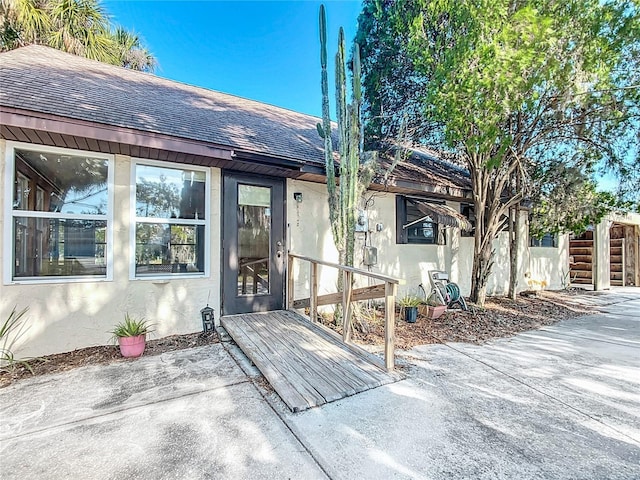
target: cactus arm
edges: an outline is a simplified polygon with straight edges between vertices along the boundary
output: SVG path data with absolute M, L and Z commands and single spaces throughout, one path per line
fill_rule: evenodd
M 321 74 L 322 102 L 322 125 L 318 124 L 317 127 L 320 135 L 324 142 L 324 154 L 327 182 L 330 222 L 335 243 L 339 234 L 337 228 L 339 223 L 338 218 L 338 202 L 336 189 L 335 166 L 333 155 L 333 147 L 331 131 L 330 106 L 328 88 L 327 55 L 326 17 L 324 5 L 321 5 L 319 14 L 320 50 Z
M 319 136 L 324 139 L 324 150 L 331 229 L 335 245 L 340 255 L 340 261 L 352 266 L 354 262 L 356 212 L 358 200 L 366 186 L 362 184 L 359 176 L 363 149 L 363 130 L 361 120 L 362 95 L 360 53 L 358 44 L 354 43 L 352 86 L 352 102 L 347 102 L 347 83 L 344 30 L 340 28 L 338 38 L 338 47 L 335 59 L 336 65 L 335 87 L 336 91 L 336 110 L 339 139 L 340 177 L 339 188 L 336 182 L 332 140 L 327 72 L 326 24 L 325 7 L 320 6 L 320 30 L 322 82 L 322 124 L 317 125 Z

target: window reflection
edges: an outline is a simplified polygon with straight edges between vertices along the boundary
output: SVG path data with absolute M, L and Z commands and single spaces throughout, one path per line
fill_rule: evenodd
M 207 213 L 205 197 L 206 187 L 206 171 L 141 164 L 137 164 L 135 171 L 136 193 L 136 213 L 135 276 L 153 276 L 171 274 L 205 273 L 205 221 Z
M 106 221 L 14 217 L 14 230 L 15 234 L 14 277 L 65 276 L 104 276 L 106 272 Z
M 270 253 L 271 211 L 271 188 L 239 184 L 238 189 L 238 258 L 239 262 L 238 273 L 238 295 L 265 294 L 270 293 L 269 277 Z
M 73 150 L 33 150 L 22 148 L 14 148 L 13 191 L 8 192 L 12 199 L 13 251 L 12 268 L 12 278 L 86 276 L 107 276 L 107 222 L 109 190 L 108 173 L 109 161 Z
M 108 186 L 107 177 L 108 163 L 106 159 L 66 154 L 59 154 L 16 149 L 15 154 L 16 183 L 13 206 L 17 210 L 58 212 L 66 214 L 106 214 L 108 198 Z
M 136 215 L 140 217 L 171 218 L 205 220 L 205 189 L 206 177 L 205 172 L 199 171 L 169 168 L 145 165 L 136 165 Z

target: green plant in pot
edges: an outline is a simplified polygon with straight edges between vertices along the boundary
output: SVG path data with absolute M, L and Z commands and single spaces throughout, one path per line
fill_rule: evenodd
M 444 305 L 439 302 L 436 296 L 432 294 L 428 299 L 426 308 L 423 313 L 427 318 L 432 319 L 436 319 L 446 312 L 447 308 L 447 305 Z
M 417 319 L 418 307 L 424 302 L 421 298 L 415 295 L 407 294 L 398 300 L 399 305 L 402 307 L 403 315 L 404 320 L 410 323 L 415 323 Z
M 117 338 L 121 353 L 123 357 L 138 357 L 143 354 L 146 344 L 146 335 L 153 331 L 150 324 L 142 318 L 137 319 L 126 313 L 123 322 L 117 324 L 112 332 L 115 338 Z

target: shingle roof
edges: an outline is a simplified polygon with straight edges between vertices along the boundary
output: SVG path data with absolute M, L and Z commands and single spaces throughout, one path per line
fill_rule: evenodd
M 302 161 L 324 167 L 323 142 L 317 132 L 318 118 L 271 105 L 162 78 L 151 74 L 134 71 L 73 55 L 43 46 L 32 45 L 0 54 L 0 106 L 8 107 L 146 132 L 150 132 L 227 147 L 234 149 Z M 462 169 L 440 159 L 438 154 L 414 149 L 410 158 L 396 167 L 391 178 L 447 187 L 470 188 L 468 174 Z
M 405 161 L 399 162 L 395 167 L 389 177 L 390 180 L 418 181 L 419 182 L 446 187 L 460 188 L 464 190 L 471 190 L 471 182 L 469 174 L 466 168 L 446 160 L 437 152 L 421 147 L 402 147 L 410 152 Z M 393 158 L 388 154 L 381 157 L 383 170 L 391 165 Z M 376 180 L 381 183 L 385 183 L 381 174 Z M 387 147 L 384 151 L 389 151 Z
M 323 143 L 316 130 L 317 118 L 278 107 L 165 79 L 151 74 L 138 72 L 102 63 L 41 46 L 32 45 L 0 54 L 0 105 L 149 132 L 159 133 L 254 152 L 323 164 Z

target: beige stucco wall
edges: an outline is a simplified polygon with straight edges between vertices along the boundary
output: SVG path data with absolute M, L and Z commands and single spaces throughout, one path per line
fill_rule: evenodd
M 363 248 L 365 244 L 378 248 L 378 264 L 370 268 L 371 271 L 403 279 L 406 283 L 398 289 L 400 295 L 411 289 L 415 291 L 420 283 L 428 284 L 427 271 L 437 269 L 447 270 L 451 263 L 451 245 L 442 246 L 430 245 L 396 245 L 395 240 L 395 195 L 375 192 L 367 195 L 371 200 L 367 209 L 369 233 L 356 233 L 356 253 L 354 262 L 356 267 L 367 269 L 363 262 Z M 287 185 L 288 197 L 289 248 L 292 252 L 337 263 L 338 255 L 333 242 L 329 220 L 326 185 L 290 180 Z M 295 298 L 308 297 L 309 264 L 296 261 L 294 265 L 295 291 Z M 319 294 L 336 292 L 337 270 L 329 268 L 321 268 L 319 274 Z M 293 200 L 293 192 L 302 192 L 303 200 L 300 204 Z M 367 279 L 359 278 L 359 285 L 367 284 Z M 375 224 L 382 224 L 382 231 L 376 231 Z M 457 243 L 457 237 L 455 233 L 453 241 Z M 450 243 L 448 230 L 447 242 Z
M 396 244 L 395 194 L 370 192 L 366 196 L 369 201 L 366 209 L 369 228 L 366 238 L 364 233 L 357 233 L 356 266 L 366 269 L 362 262 L 362 248 L 366 242 L 378 249 L 378 265 L 371 267 L 371 271 L 381 273 L 404 280 L 405 284 L 399 288 L 399 295 L 416 290 L 419 284 L 429 287 L 428 273 L 431 269 L 449 271 L 450 279 L 459 285 L 464 296 L 470 294 L 474 241 L 472 237 L 462 237 L 458 229 L 446 228 L 446 245 Z M 289 247 L 292 252 L 337 263 L 338 256 L 331 235 L 325 184 L 288 180 L 288 194 Z M 568 270 L 568 236 L 560 236 L 558 248 L 529 247 L 528 224 L 524 211 L 518 224 L 521 229 L 518 286 L 519 291 L 531 288 L 564 288 L 563 277 Z M 493 272 L 489 280 L 487 290 L 490 295 L 507 294 L 509 282 L 509 250 L 507 234 L 501 234 L 494 244 L 496 254 Z M 294 269 L 296 299 L 308 296 L 308 265 L 295 262 Z M 335 270 L 325 268 L 320 271 L 320 294 L 335 291 L 336 275 Z M 302 192 L 303 200 L 300 204 L 293 200 L 293 192 Z M 448 201 L 449 206 L 458 211 L 460 204 Z M 382 231 L 376 231 L 376 224 L 382 224 Z
M 631 213 L 618 214 L 620 213 L 613 213 L 608 215 L 607 219 L 614 223 L 619 223 L 629 225 L 633 225 L 640 226 L 640 213 L 629 212 Z
M 569 235 L 559 235 L 557 247 L 531 247 L 529 243 L 527 211 L 521 211 L 519 222 L 520 235 L 518 265 L 517 291 L 548 289 L 561 289 L 568 286 L 569 258 L 568 250 L 569 246 Z M 489 295 L 502 295 L 508 293 L 510 272 L 508 233 L 502 232 L 494 243 L 495 255 L 495 261 L 493 271 L 488 283 L 487 291 Z M 472 247 L 468 255 L 474 254 Z
M 594 235 L 593 275 L 594 273 L 593 284 L 595 290 L 601 290 L 610 289 L 611 285 L 610 280 L 610 229 L 613 222 L 608 218 L 604 218 L 599 224 L 595 226 Z
M 338 253 L 334 244 L 329 221 L 329 211 L 325 184 L 298 181 L 289 179 L 287 183 L 287 208 L 288 250 L 298 254 L 331 262 L 338 263 Z M 295 261 L 293 265 L 295 282 L 294 287 L 294 298 L 304 298 L 309 296 L 309 266 L 307 262 Z M 321 267 L 318 272 L 319 295 L 336 292 L 337 278 L 337 269 Z M 293 193 L 302 193 L 302 202 L 296 202 L 293 197 Z
M 208 302 L 215 309 L 218 318 L 220 310 L 221 170 L 211 168 L 209 277 L 203 278 L 173 278 L 169 280 L 129 279 L 131 222 L 130 213 L 131 157 L 116 154 L 114 176 L 113 281 L 97 281 L 0 284 L 0 320 L 4 321 L 13 307 L 29 307 L 27 329 L 14 352 L 19 356 L 35 356 L 68 351 L 83 347 L 108 343 L 111 336 L 109 332 L 125 313 L 144 317 L 155 324 L 155 337 L 202 330 L 199 310 Z M 415 291 L 420 283 L 428 287 L 428 270 L 443 270 L 449 272 L 451 280 L 459 284 L 464 295 L 469 295 L 473 250 L 473 238 L 461 237 L 458 229 L 446 228 L 446 245 L 395 244 L 395 195 L 369 191 L 366 211 L 370 232 L 357 234 L 356 266 L 367 269 L 362 263 L 362 247 L 366 244 L 378 248 L 378 263 L 370 270 L 402 279 L 405 283 L 399 290 L 399 294 Z M 287 180 L 287 248 L 296 253 L 337 263 L 338 255 L 333 243 L 329 221 L 326 188 L 324 184 Z M 546 279 L 548 288 L 560 288 L 559 274 L 568 261 L 566 241 L 557 249 L 529 248 L 524 234 L 520 273 L 521 277 L 520 289 L 528 288 L 525 278 Z M 497 261 L 489 285 L 490 294 L 504 294 L 508 286 L 508 250 L 505 236 L 495 242 Z M 308 296 L 309 265 L 295 262 L 294 269 L 296 299 Z M 337 283 L 337 271 L 329 268 L 321 268 L 319 274 L 320 294 L 333 292 Z M 2 178 L 11 173 L 5 170 L 6 141 L 0 140 L 0 174 Z M 4 271 L 8 267 L 3 245 L 0 249 L 0 268 Z M 300 204 L 292 198 L 295 191 L 304 194 Z M 0 220 L 3 243 L 5 217 L 2 213 Z M 0 196 L 0 211 L 4 212 L 5 193 Z M 456 203 L 449 203 L 455 210 L 460 206 Z M 360 279 L 360 286 L 368 281 Z
M 0 284 L 0 321 L 4 321 L 14 306 L 20 309 L 28 307 L 28 328 L 14 352 L 23 357 L 70 351 L 78 348 L 109 343 L 114 324 L 121 321 L 125 312 L 145 318 L 155 325 L 155 331 L 150 338 L 199 331 L 202 327 L 199 310 L 206 305 L 207 299 L 218 315 L 220 300 L 220 170 L 211 169 L 211 196 L 209 208 L 211 215 L 209 234 L 210 242 L 210 277 L 163 280 L 138 279 L 129 281 L 130 255 L 130 207 L 131 160 L 128 156 L 115 155 L 115 168 L 113 281 L 86 281 L 75 283 L 54 282 L 43 284 Z M 4 165 L 6 143 L 0 139 L 1 169 L 2 179 L 7 174 Z M 5 269 L 7 259 L 0 257 L 0 268 Z M 0 202 L 6 201 L 4 192 L 0 197 Z M 5 222 L 4 215 L 0 215 L 0 222 Z

